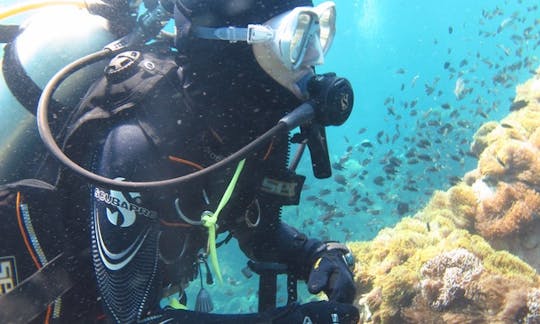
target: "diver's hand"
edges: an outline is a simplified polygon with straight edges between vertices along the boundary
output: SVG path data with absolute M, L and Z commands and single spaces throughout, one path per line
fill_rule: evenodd
M 355 324 L 359 322 L 359 312 L 357 308 L 349 304 L 338 303 L 329 301 L 320 301 L 316 302 L 312 302 L 296 306 L 293 311 L 289 311 L 286 315 L 272 319 L 272 323 L 279 324 L 311 323 L 320 324 Z
M 324 251 L 316 260 L 310 273 L 307 283 L 309 292 L 315 294 L 324 291 L 330 301 L 334 301 L 342 303 L 352 303 L 354 299 L 356 291 L 352 273 L 345 262 L 342 251 L 337 250 L 332 250 L 328 251 Z

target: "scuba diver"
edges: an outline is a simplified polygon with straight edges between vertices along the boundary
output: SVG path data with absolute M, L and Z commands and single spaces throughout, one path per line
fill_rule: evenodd
M 64 294 L 65 311 L 79 314 L 57 318 L 99 320 L 123 323 L 261 323 L 356 323 L 359 319 L 358 311 L 352 304 L 356 291 L 352 270 L 352 255 L 344 244 L 309 238 L 281 220 L 281 207 L 298 204 L 305 177 L 297 174 L 295 169 L 304 146 L 309 148 L 315 177 L 324 178 L 331 175 L 324 126 L 343 124 L 352 110 L 352 91 L 347 81 L 332 74 L 316 75 L 314 67 L 323 63 L 335 32 L 335 6 L 331 1 L 315 6 L 308 0 L 275 1 L 241 1 L 145 0 L 147 12 L 138 18 L 133 9 L 138 6 L 119 0 L 98 2 L 88 10 L 113 22 L 121 11 L 121 27 L 114 28 L 114 35 L 127 35 L 107 45 L 104 50 L 71 64 L 54 76 L 45 87 L 37 105 L 38 129 L 46 147 L 63 167 L 47 158 L 42 170 L 51 171 L 46 183 L 52 183 L 56 195 L 31 192 L 49 186 L 40 180 L 23 180 L 3 186 L 4 198 L 13 197 L 11 188 L 30 187 L 23 202 L 18 191 L 14 205 L 21 220 L 30 214 L 43 219 L 34 221 L 32 229 L 59 218 L 64 227 L 47 234 L 58 256 L 46 262 L 35 263 L 39 271 L 0 298 L 0 319 L 6 319 L 37 283 L 69 277 L 78 284 L 57 285 L 36 297 L 46 306 Z M 249 268 L 260 275 L 258 314 L 214 314 L 206 291 L 201 288 L 194 311 L 187 309 L 184 290 L 190 282 L 206 273 L 206 282 L 222 281 L 216 247 L 234 238 L 250 260 Z M 59 123 L 58 114 L 63 105 L 51 97 L 56 87 L 68 77 L 63 74 L 110 56 L 103 73 L 90 87 L 80 102 Z M 299 304 L 295 301 L 296 280 L 305 280 L 311 294 L 325 293 L 329 300 Z M 275 276 L 282 273 L 289 275 L 289 302 L 284 306 L 275 306 Z M 299 144 L 299 152 L 288 166 L 291 141 Z M 175 23 L 175 34 L 160 31 L 172 16 Z M 215 242 L 218 233 L 229 233 L 224 241 Z M 288 132 L 299 127 L 300 132 L 290 137 Z M 27 205 L 38 205 L 31 214 Z M 45 199 L 47 205 L 32 199 Z

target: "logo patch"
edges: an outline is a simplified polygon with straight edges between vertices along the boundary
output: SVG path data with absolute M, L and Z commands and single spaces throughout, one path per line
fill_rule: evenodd
M 17 286 L 18 282 L 17 276 L 16 267 L 15 257 L 11 256 L 6 257 L 0 257 L 0 296 L 5 294 L 12 290 Z
M 111 209 L 107 207 L 107 217 L 112 224 L 123 227 L 129 227 L 134 223 L 137 215 L 141 215 L 150 218 L 157 218 L 157 212 L 145 208 L 130 201 L 132 199 L 140 198 L 140 193 L 129 193 L 129 199 L 121 192 L 113 190 L 109 192 L 104 191 L 98 188 L 94 188 L 94 198 L 107 204 L 113 207 Z
M 297 193 L 296 189 L 298 184 L 297 182 L 290 182 L 282 181 L 265 177 L 263 180 L 261 187 L 261 191 L 269 193 L 290 198 L 295 197 Z

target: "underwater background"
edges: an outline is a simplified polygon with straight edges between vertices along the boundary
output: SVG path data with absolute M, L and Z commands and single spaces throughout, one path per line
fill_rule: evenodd
M 460 181 L 465 174 L 476 167 L 477 157 L 470 153 L 473 136 L 482 124 L 491 120 L 499 120 L 510 112 L 522 108 L 520 102 L 513 102 L 517 86 L 533 76 L 540 63 L 540 10 L 536 0 L 463 0 L 441 1 L 421 0 L 409 1 L 387 0 L 337 0 L 337 35 L 323 65 L 316 72 L 334 72 L 350 81 L 354 87 L 355 99 L 353 113 L 344 125 L 327 129 L 333 177 L 322 180 L 313 178 L 309 157 L 305 154 L 297 171 L 307 177 L 300 205 L 283 209 L 283 219 L 308 235 L 325 240 L 338 240 L 347 242 L 372 240 L 383 228 L 392 227 L 404 217 L 413 215 L 427 204 L 436 190 L 446 190 Z M 232 313 L 257 311 L 257 277 L 247 278 L 241 273 L 247 261 L 232 240 L 218 251 L 225 284 L 207 287 L 213 298 L 216 312 Z M 188 307 L 192 309 L 199 287 L 195 280 L 189 288 Z M 280 279 L 278 304 L 285 304 L 284 277 Z M 300 300 L 304 302 L 314 298 L 300 285 Z M 16 1 L 0 1 L 1 6 L 12 4 Z

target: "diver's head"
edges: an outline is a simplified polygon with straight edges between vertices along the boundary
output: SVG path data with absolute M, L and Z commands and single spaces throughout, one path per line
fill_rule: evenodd
M 313 8 L 305 6 L 298 7 L 272 18 L 263 24 L 260 32 L 268 34 L 268 40 L 252 41 L 254 54 L 259 65 L 276 81 L 288 89 L 300 99 L 307 99 L 309 95 L 305 83 L 314 75 L 313 66 L 324 64 L 324 56 L 330 47 L 335 33 L 335 6 L 333 2 L 326 2 Z
M 246 41 L 252 48 L 252 52 L 256 62 L 269 76 L 300 99 L 305 99 L 309 97 L 305 84 L 314 74 L 313 66 L 324 63 L 324 56 L 330 47 L 335 31 L 335 7 L 333 2 L 326 2 L 313 8 L 312 2 L 303 0 L 286 1 L 238 0 L 236 1 L 217 1 L 210 3 L 203 1 L 194 1 L 188 11 L 190 18 L 192 40 L 200 39 L 205 42 L 209 40 L 222 40 L 227 41 L 236 48 L 245 47 Z M 220 49 L 219 44 L 214 45 Z M 187 4 L 187 0 L 182 3 Z

